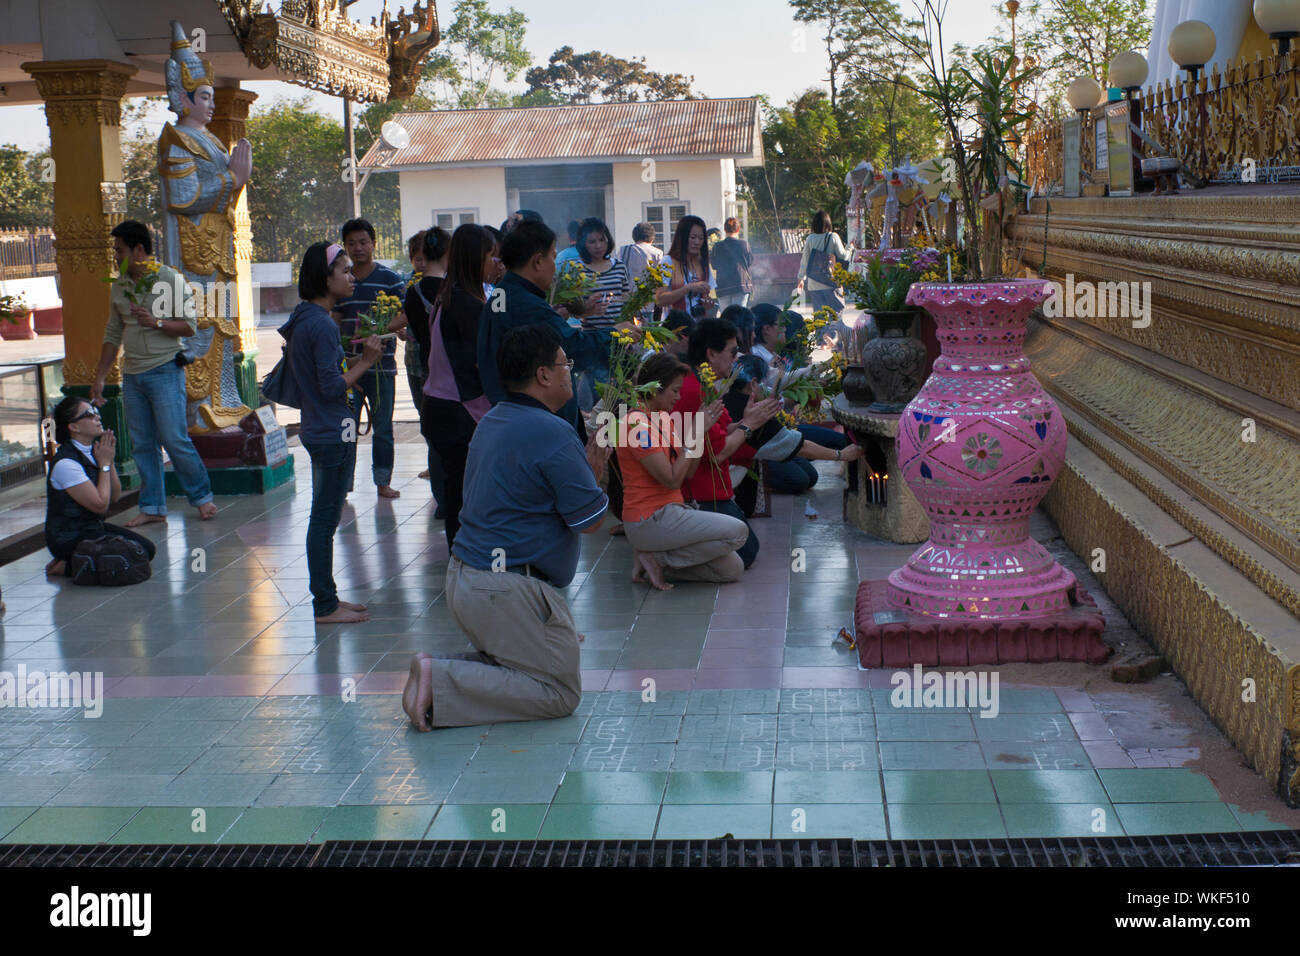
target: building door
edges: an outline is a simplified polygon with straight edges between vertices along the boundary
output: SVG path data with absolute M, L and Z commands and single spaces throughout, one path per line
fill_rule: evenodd
M 557 233 L 559 249 L 567 245 L 565 229 L 569 221 L 593 217 L 606 220 L 605 189 L 577 189 L 533 191 L 520 190 L 519 208 L 536 210 L 551 229 Z

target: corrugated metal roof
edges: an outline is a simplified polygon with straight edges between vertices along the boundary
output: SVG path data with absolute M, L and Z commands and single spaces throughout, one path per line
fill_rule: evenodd
M 394 117 L 410 134 L 409 144 L 401 150 L 389 150 L 378 140 L 362 159 L 360 166 L 386 169 L 432 165 L 558 159 L 640 159 L 648 157 L 726 157 L 761 161 L 760 119 L 756 98 L 613 103 L 514 109 L 445 110 L 402 113 Z

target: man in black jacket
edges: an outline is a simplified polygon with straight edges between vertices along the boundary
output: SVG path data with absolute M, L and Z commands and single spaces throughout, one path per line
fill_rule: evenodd
M 720 311 L 732 305 L 748 307 L 753 285 L 750 269 L 753 263 L 753 255 L 746 241 L 739 238 L 740 224 L 736 217 L 729 217 L 723 225 L 727 236 L 714 247 L 710 254 L 711 262 L 717 273 L 717 293 Z

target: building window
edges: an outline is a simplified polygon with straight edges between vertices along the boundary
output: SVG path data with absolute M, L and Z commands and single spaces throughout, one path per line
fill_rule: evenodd
M 466 223 L 477 223 L 479 211 L 476 207 L 471 209 L 432 210 L 432 224 L 451 232 L 457 227 Z
M 643 211 L 643 220 L 653 226 L 656 231 L 656 244 L 666 250 L 670 245 L 679 221 L 689 213 L 689 201 L 674 203 L 642 203 Z

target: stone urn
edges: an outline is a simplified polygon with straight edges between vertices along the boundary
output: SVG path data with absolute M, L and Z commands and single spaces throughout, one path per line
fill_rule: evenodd
M 896 414 L 902 412 L 909 402 L 919 391 L 925 379 L 927 356 L 924 344 L 918 339 L 911 336 L 911 329 L 917 317 L 915 308 L 902 311 L 875 311 L 870 314 L 880 334 L 866 342 L 862 350 L 862 363 L 874 397 L 869 411 L 879 413 Z
M 1022 348 L 1029 314 L 1053 292 L 1050 284 L 1041 279 L 977 284 L 916 284 L 910 290 L 907 302 L 927 310 L 936 322 L 941 351 L 928 380 L 904 411 L 898 433 L 900 467 L 904 479 L 930 518 L 930 538 L 888 579 L 888 602 L 893 607 L 936 618 L 994 620 L 1045 618 L 1069 609 L 1075 578 L 1029 535 L 1029 519 L 1064 464 L 1067 441 L 1067 424 L 1032 372 Z

